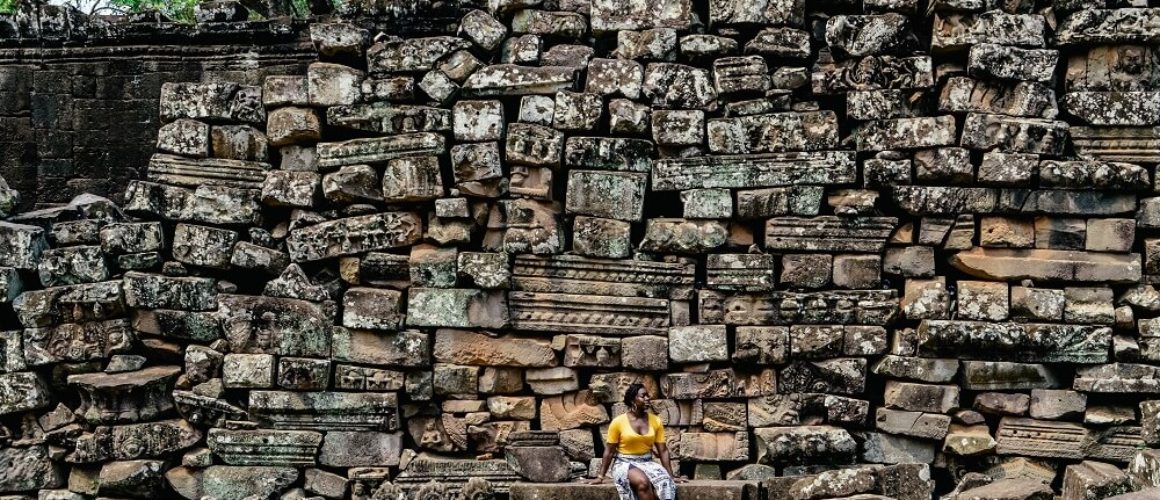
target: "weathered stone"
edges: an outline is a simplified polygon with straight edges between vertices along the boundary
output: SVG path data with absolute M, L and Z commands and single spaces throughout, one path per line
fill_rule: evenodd
M 665 28 L 686 29 L 691 25 L 694 13 L 691 0 L 661 0 L 657 1 L 631 0 L 627 2 L 620 2 L 612 0 L 594 0 L 591 7 L 591 27 L 594 33 L 623 30 L 639 30 L 653 28 Z
M 150 420 L 171 410 L 174 404 L 170 396 L 172 385 L 182 368 L 175 366 L 153 366 L 136 371 L 111 374 L 101 373 L 93 373 L 68 375 L 68 384 L 81 389 L 81 405 L 77 410 L 77 414 L 91 423 L 130 423 L 142 420 Z
M 893 381 L 887 381 L 885 396 L 885 405 L 889 408 L 895 408 L 904 410 L 937 413 L 946 413 L 950 410 L 959 407 L 959 390 L 957 386 L 935 385 Z
M 982 150 L 995 150 L 1006 152 L 1061 155 L 1069 139 L 1067 122 L 1034 118 L 1021 118 L 990 114 L 968 113 L 963 128 L 960 143 L 963 147 Z
M 39 410 L 50 406 L 50 396 L 46 382 L 42 377 L 32 372 L 17 372 L 0 374 L 0 414 L 7 414 Z
M 901 14 L 890 13 L 878 15 L 844 15 L 834 16 L 827 20 L 825 27 L 825 38 L 827 45 L 839 53 L 851 56 L 862 56 L 905 52 L 917 44 L 917 39 L 910 31 L 908 18 Z
M 1083 445 L 1088 439 L 1089 431 L 1079 424 L 1055 422 L 1023 418 L 1005 417 L 1001 421 L 995 437 L 998 444 L 997 453 L 1002 454 L 1011 454 L 1035 457 L 1070 459 L 1082 459 L 1084 455 Z
M 962 361 L 961 387 L 971 390 L 1011 390 L 1044 389 L 1056 388 L 1062 385 L 1054 373 L 1045 366 L 1040 364 L 1019 363 L 998 361 Z
M 708 146 L 713 153 L 735 154 L 764 153 L 790 151 L 812 151 L 836 148 L 838 140 L 837 123 L 836 115 L 828 110 L 818 112 L 784 113 L 713 119 L 707 122 Z
M 242 224 L 257 224 L 262 220 L 259 199 L 260 191 L 255 189 L 241 189 L 207 185 L 189 189 L 141 181 L 130 181 L 125 193 L 125 202 L 124 207 L 127 212 L 150 214 L 166 220 L 225 225 Z
M 1116 466 L 1106 463 L 1091 461 L 1085 461 L 1079 464 L 1069 465 L 1065 470 L 1062 487 L 1062 499 L 1067 500 L 1080 500 L 1094 498 L 1107 498 L 1130 492 L 1134 489 L 1130 483 L 1128 476 Z
M 9 267 L 21 270 L 36 270 L 41 256 L 48 247 L 43 228 L 28 225 L 0 222 L 0 242 L 6 250 L 0 257 L 0 266 Z
M 390 433 L 366 431 L 329 431 L 325 435 L 319 450 L 318 464 L 334 467 L 398 466 L 402 443 L 402 432 Z
M 1148 365 L 1124 363 L 1112 363 L 1081 368 L 1077 371 L 1073 389 L 1086 392 L 1113 393 L 1151 393 L 1160 392 L 1160 372 Z
M 836 64 L 819 64 L 811 76 L 811 87 L 814 94 L 831 95 L 853 90 L 910 89 L 928 88 L 933 86 L 932 59 L 928 56 L 901 57 L 885 56 L 868 56 L 858 59 L 852 59 Z M 808 40 L 808 34 L 801 32 L 803 39 Z
M 188 119 L 179 119 L 171 123 L 164 125 L 159 129 L 156 147 L 158 151 L 178 155 L 196 158 L 205 158 L 209 156 L 211 151 L 210 132 L 210 126 L 200 121 Z
M 989 43 L 981 43 L 970 47 L 967 66 L 968 72 L 973 76 L 979 78 L 993 78 L 1052 83 L 1060 55 L 1057 50 L 1037 49 L 1023 49 Z
M 973 405 L 974 409 L 982 412 L 1000 415 L 1021 416 L 1026 414 L 1029 408 L 1030 398 L 1027 394 L 1012 394 L 988 392 L 977 395 Z
M 680 64 L 668 63 L 651 63 L 646 66 L 642 89 L 644 96 L 650 98 L 654 106 L 667 108 L 703 109 L 711 111 L 716 108 L 717 95 L 710 72 L 708 70 Z
M 840 184 L 851 183 L 855 180 L 856 166 L 853 153 L 844 151 L 777 153 L 753 155 L 729 155 L 668 159 L 659 160 L 653 165 L 653 190 L 680 190 L 696 188 L 748 188 L 786 186 L 800 184 Z
M 298 470 L 292 467 L 260 466 L 226 466 L 216 465 L 205 469 L 201 484 L 203 490 L 206 495 L 225 500 L 244 500 L 252 496 L 269 497 L 279 493 L 297 480 L 299 474 Z
M 765 228 L 766 232 L 765 247 L 770 250 L 795 251 L 851 252 L 875 253 L 882 251 L 888 238 L 898 222 L 896 218 L 888 217 L 851 217 L 819 216 L 812 218 L 788 217 L 778 217 L 767 220 Z
M 772 427 L 755 429 L 754 433 L 757 440 L 757 463 L 778 465 L 787 464 L 837 463 L 848 463 L 853 460 L 857 449 L 856 443 L 848 432 L 840 428 L 827 426 L 802 426 L 783 428 Z
M 1008 81 L 978 80 L 963 76 L 952 76 L 947 81 L 939 95 L 939 110 L 945 112 L 971 112 L 1051 119 L 1057 117 L 1056 97 L 1053 88 L 1043 83 L 1027 81 Z
M 755 35 L 753 39 L 746 43 L 744 49 L 745 53 L 777 58 L 806 59 L 811 53 L 810 36 L 808 32 L 798 29 L 781 27 L 763 29 Z
M 1010 14 L 996 10 L 980 13 L 966 13 L 938 14 L 934 16 L 931 46 L 932 52 L 955 50 L 982 43 L 991 43 L 1003 45 L 1038 47 L 1044 45 L 1045 37 L 1045 20 L 1042 16 L 1034 14 Z
M 736 0 L 714 0 L 709 3 L 709 15 L 711 23 L 715 25 L 745 25 L 749 24 L 772 25 L 785 25 L 800 26 L 804 21 L 804 12 L 805 2 L 798 0 L 765 0 L 754 2 L 747 2 Z
M 109 271 L 99 246 L 75 246 L 60 248 L 46 249 L 42 253 L 37 267 L 41 285 L 46 287 L 103 281 L 109 277 Z
M 578 68 L 566 66 L 546 66 L 538 67 L 509 64 L 497 64 L 485 67 L 472 74 L 464 83 L 463 90 L 466 95 L 476 97 L 523 95 L 535 94 L 550 95 L 560 91 L 574 88 L 578 79 Z
M 703 144 L 705 137 L 705 112 L 700 110 L 657 110 L 651 112 L 651 127 L 653 140 L 658 144 L 664 146 L 690 146 Z
M 1057 280 L 1125 282 L 1139 281 L 1141 272 L 1138 254 L 1123 255 L 1047 249 L 1017 250 L 976 248 L 965 252 L 959 252 L 952 257 L 951 262 L 955 267 L 973 276 L 1001 280 L 1015 280 L 1027 278 L 1050 281 Z
M 1061 45 L 1088 44 L 1146 43 L 1153 43 L 1160 39 L 1160 34 L 1155 29 L 1155 20 L 1160 18 L 1160 11 L 1155 8 L 1130 8 L 1128 9 L 1083 9 L 1072 13 L 1065 17 L 1056 31 L 1056 39 Z
M 386 212 L 378 214 L 354 217 L 325 222 L 291 231 L 287 244 L 294 262 L 310 261 L 377 250 L 387 249 L 411 245 L 419 239 L 422 225 L 416 214 L 405 212 Z

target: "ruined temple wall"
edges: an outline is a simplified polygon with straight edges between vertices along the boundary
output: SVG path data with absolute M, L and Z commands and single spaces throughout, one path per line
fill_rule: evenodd
M 0 175 L 22 193 L 22 208 L 64 202 L 86 191 L 119 199 L 127 180 L 140 178 L 156 142 L 161 84 L 167 82 L 228 81 L 256 84 L 269 74 L 301 74 L 316 55 L 305 36 L 305 23 L 275 27 L 266 22 L 237 24 L 212 30 L 166 24 L 142 24 L 99 36 L 88 33 L 43 34 L 29 33 L 0 36 Z
M 930 2 L 764 0 L 498 0 L 464 13 L 436 36 L 328 22 L 309 27 L 318 56 L 300 75 L 245 78 L 248 85 L 161 83 L 154 154 L 140 163 L 118 206 L 94 195 L 32 213 L 5 206 L 17 191 L 0 184 L 0 492 L 60 498 L 276 498 L 376 499 L 615 498 L 611 485 L 558 484 L 595 474 L 610 419 L 625 411 L 620 394 L 633 381 L 648 387 L 681 473 L 734 480 L 681 485 L 681 498 L 918 500 L 1100 498 L 1138 489 L 1153 499 L 1160 484 L 1160 246 L 1158 50 L 1160 10 L 1117 0 Z

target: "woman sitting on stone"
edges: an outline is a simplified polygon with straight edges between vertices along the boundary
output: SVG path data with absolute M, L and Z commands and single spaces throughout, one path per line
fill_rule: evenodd
M 604 481 L 610 465 L 613 479 L 621 500 L 673 500 L 676 496 L 675 482 L 683 482 L 684 478 L 676 478 L 673 474 L 668 450 L 665 441 L 663 423 L 658 416 L 648 411 L 650 397 L 643 385 L 637 383 L 629 386 L 624 396 L 624 402 L 628 407 L 628 412 L 613 419 L 610 425 L 598 477 L 589 483 L 596 484 Z M 651 452 L 655 448 L 661 463 L 654 462 Z

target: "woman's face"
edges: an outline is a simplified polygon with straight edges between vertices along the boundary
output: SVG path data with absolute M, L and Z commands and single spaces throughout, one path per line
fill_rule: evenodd
M 641 388 L 637 393 L 634 399 L 634 406 L 647 408 L 650 403 L 650 396 L 645 388 Z

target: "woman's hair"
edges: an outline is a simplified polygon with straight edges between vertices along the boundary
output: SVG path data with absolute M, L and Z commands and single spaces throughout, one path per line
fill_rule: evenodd
M 644 385 L 640 383 L 633 383 L 628 386 L 624 395 L 623 402 L 627 406 L 631 409 L 632 407 L 632 403 L 635 399 L 640 390 L 644 389 Z

